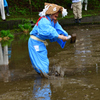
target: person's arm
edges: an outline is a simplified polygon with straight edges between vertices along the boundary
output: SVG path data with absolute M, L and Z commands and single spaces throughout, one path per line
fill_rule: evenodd
M 55 25 L 55 28 L 59 35 L 60 34 L 61 34 L 65 36 L 68 36 L 68 33 L 63 29 L 61 25 L 57 22 Z

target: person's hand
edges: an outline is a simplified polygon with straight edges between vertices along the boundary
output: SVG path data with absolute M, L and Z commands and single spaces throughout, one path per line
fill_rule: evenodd
M 60 35 L 59 34 L 58 38 L 63 40 L 64 42 L 68 40 L 67 37 L 68 36 Z
M 64 42 L 70 39 L 71 39 L 71 35 L 68 35 L 68 37 L 63 35 L 59 35 L 58 38 L 62 39 Z

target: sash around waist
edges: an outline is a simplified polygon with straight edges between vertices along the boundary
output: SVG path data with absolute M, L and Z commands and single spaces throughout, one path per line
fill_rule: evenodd
M 31 38 L 38 41 L 43 42 L 46 47 L 48 44 L 46 40 L 42 40 L 33 35 L 30 35 Z

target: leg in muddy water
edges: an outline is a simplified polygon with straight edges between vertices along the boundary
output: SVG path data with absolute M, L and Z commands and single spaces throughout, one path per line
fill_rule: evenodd
M 46 78 L 50 77 L 49 76 L 48 74 L 44 72 L 44 73 L 40 70 L 39 69 L 41 77 Z
M 64 69 L 61 68 L 61 66 L 53 66 L 50 72 L 48 73 L 50 74 L 44 73 L 40 70 L 38 70 L 42 73 L 37 73 L 43 78 L 52 79 L 56 79 L 58 77 L 64 77 Z
M 50 76 L 59 77 L 57 76 L 61 77 L 64 77 L 64 69 L 61 68 L 61 66 L 53 66 L 49 74 Z

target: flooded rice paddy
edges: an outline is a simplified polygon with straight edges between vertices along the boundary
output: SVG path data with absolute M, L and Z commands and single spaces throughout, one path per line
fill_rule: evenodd
M 15 40 L 10 43 L 12 44 L 8 45 L 4 45 L 3 43 L 0 43 L 0 100 L 100 100 L 100 25 L 87 25 L 83 26 L 76 26 L 64 27 L 64 28 L 69 34 L 76 33 L 77 35 L 76 43 L 70 45 L 70 41 L 67 41 L 66 45 L 64 49 L 61 49 L 59 45 L 56 43 L 49 43 L 49 46 L 47 47 L 48 51 L 48 55 L 50 63 L 50 71 L 54 66 L 54 68 L 58 68 L 60 73 L 61 73 L 61 76 L 54 79 L 48 79 L 42 78 L 36 73 L 32 67 L 29 57 L 27 44 L 28 40 L 28 37 L 24 35 L 20 35 L 16 36 Z

